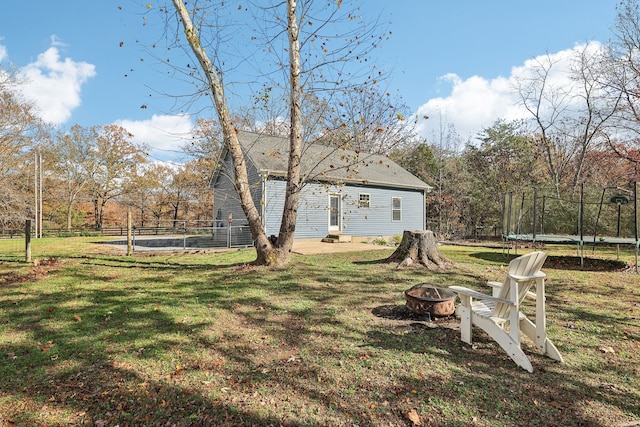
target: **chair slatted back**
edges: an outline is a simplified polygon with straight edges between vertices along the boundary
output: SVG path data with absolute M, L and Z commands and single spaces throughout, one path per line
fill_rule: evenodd
M 497 297 L 507 300 L 518 303 L 518 307 L 527 294 L 533 284 L 535 283 L 535 279 L 519 282 L 517 296 L 511 295 L 511 289 L 509 275 L 520 276 L 531 276 L 539 272 L 547 257 L 546 253 L 541 251 L 537 251 L 519 257 L 514 259 L 509 263 L 508 274 L 506 275 L 499 293 Z M 500 318 L 508 318 L 511 305 L 499 302 L 495 304 L 492 316 Z

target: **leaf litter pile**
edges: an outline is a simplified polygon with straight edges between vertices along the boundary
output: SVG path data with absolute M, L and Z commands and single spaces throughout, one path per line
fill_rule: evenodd
M 228 254 L 154 257 L 90 257 L 49 260 L 27 270 L 4 262 L 0 282 L 0 426 L 118 425 L 235 426 L 438 426 L 451 425 L 480 426 L 544 425 L 548 426 L 619 425 L 639 420 L 638 278 L 632 274 L 575 272 L 549 268 L 549 332 L 568 362 L 561 365 L 539 355 L 531 343 L 524 344 L 534 366 L 534 375 L 519 369 L 486 335 L 475 330 L 473 347 L 459 342 L 459 323 L 454 316 L 429 322 L 411 315 L 404 306 L 403 291 L 426 278 L 424 269 L 397 270 L 395 266 L 374 262 L 379 252 L 295 257 L 290 268 L 274 270 L 250 266 L 251 251 Z M 429 273 L 429 280 L 444 284 L 455 282 L 480 289 L 482 282 L 502 272 L 503 265 L 469 259 L 469 264 L 451 273 Z M 599 295 L 584 302 L 585 290 Z

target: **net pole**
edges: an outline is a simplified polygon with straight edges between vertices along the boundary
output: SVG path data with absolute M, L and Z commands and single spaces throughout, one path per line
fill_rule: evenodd
M 583 245 L 584 241 L 583 219 L 584 213 L 584 183 L 582 183 L 581 186 L 580 199 L 579 226 L 580 239 L 579 244 L 579 250 L 581 262 L 581 268 L 584 267 Z
M 602 192 L 601 198 L 595 224 L 594 233 L 592 252 L 593 255 L 595 252 L 596 243 L 597 235 L 599 220 L 601 213 L 602 208 L 605 194 L 607 188 L 605 187 Z
M 533 195 L 533 208 L 532 235 L 533 246 L 535 247 L 536 241 L 536 224 L 537 204 L 537 188 L 534 188 Z
M 25 261 L 28 262 L 32 262 L 32 258 L 31 235 L 31 221 L 32 220 L 28 219 L 25 222 Z
M 511 225 L 512 205 L 512 199 L 513 193 L 509 191 L 508 196 L 508 201 L 509 201 L 508 206 L 507 225 L 507 229 L 509 235 L 511 232 Z M 517 254 L 517 239 L 514 239 L 515 245 L 515 250 Z
M 128 211 L 127 214 L 127 256 L 131 256 L 133 251 L 132 238 L 132 215 L 131 211 Z
M 507 192 L 503 193 L 502 208 L 503 208 L 502 215 L 501 233 L 503 244 L 503 257 L 505 254 L 505 244 L 508 253 L 508 247 L 509 243 L 508 240 L 507 219 L 506 214 L 507 216 Z
M 543 196 L 542 205 L 541 226 L 541 234 L 544 234 L 545 217 L 546 201 L 546 195 Z
M 634 223 L 635 245 L 635 269 L 636 275 L 638 272 L 638 257 L 639 247 L 638 212 L 638 194 L 637 190 L 638 186 L 637 180 L 634 184 Z

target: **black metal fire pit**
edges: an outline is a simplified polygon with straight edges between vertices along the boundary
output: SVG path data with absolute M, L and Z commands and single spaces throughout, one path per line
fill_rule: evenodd
M 428 314 L 434 317 L 447 317 L 454 313 L 455 309 L 455 304 L 456 294 L 452 291 L 427 283 L 421 283 L 405 291 L 406 306 L 411 311 L 417 314 L 423 315 Z

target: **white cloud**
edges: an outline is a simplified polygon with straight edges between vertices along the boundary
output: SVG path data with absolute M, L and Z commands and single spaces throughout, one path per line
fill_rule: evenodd
M 577 45 L 573 48 L 547 55 L 543 55 L 526 61 L 521 66 L 513 67 L 508 77 L 500 76 L 490 79 L 475 75 L 465 80 L 453 73 L 442 76 L 441 80 L 451 85 L 450 95 L 431 99 L 417 109 L 416 117 L 430 116 L 428 120 L 421 120 L 418 126 L 418 133 L 429 141 L 433 141 L 441 124 L 452 124 L 463 142 L 473 138 L 484 129 L 491 126 L 497 119 L 512 120 L 530 118 L 530 114 L 520 105 L 516 85 L 518 79 L 532 77 L 533 70 L 541 63 L 554 63 L 547 81 L 550 87 L 561 88 L 570 91 L 576 83 L 570 79 L 569 71 L 576 53 L 584 50 L 585 45 Z M 591 43 L 588 49 L 603 49 L 599 43 Z
M 516 102 L 513 91 L 507 79 L 500 77 L 490 80 L 477 76 L 464 80 L 454 74 L 449 74 L 441 78 L 451 83 L 451 94 L 446 97 L 435 98 L 430 100 L 418 109 L 418 116 L 429 115 L 430 119 L 420 123 L 420 132 L 424 135 L 440 124 L 440 114 L 443 121 L 454 125 L 458 134 L 465 139 L 470 136 L 475 135 L 478 131 L 491 124 L 499 117 L 517 118 L 518 112 L 514 107 Z
M 43 120 L 49 123 L 57 125 L 66 122 L 71 116 L 72 111 L 81 104 L 81 90 L 83 84 L 96 75 L 95 66 L 85 62 L 76 62 L 69 58 L 61 59 L 59 51 L 56 47 L 51 47 L 38 56 L 36 61 L 20 69 L 19 73 L 25 82 L 20 88 L 25 97 L 33 101 Z M 57 41 L 53 40 L 54 44 L 61 45 Z
M 151 149 L 151 156 L 157 159 L 166 160 L 170 158 L 174 158 L 179 157 L 182 145 L 191 140 L 194 126 L 190 116 L 186 114 L 180 115 L 153 115 L 151 119 L 143 120 L 119 120 L 114 123 L 124 128 L 133 134 L 132 141 L 137 144 L 143 144 L 148 145 Z
M 0 63 L 4 61 L 8 56 L 8 54 L 6 46 L 0 45 Z

